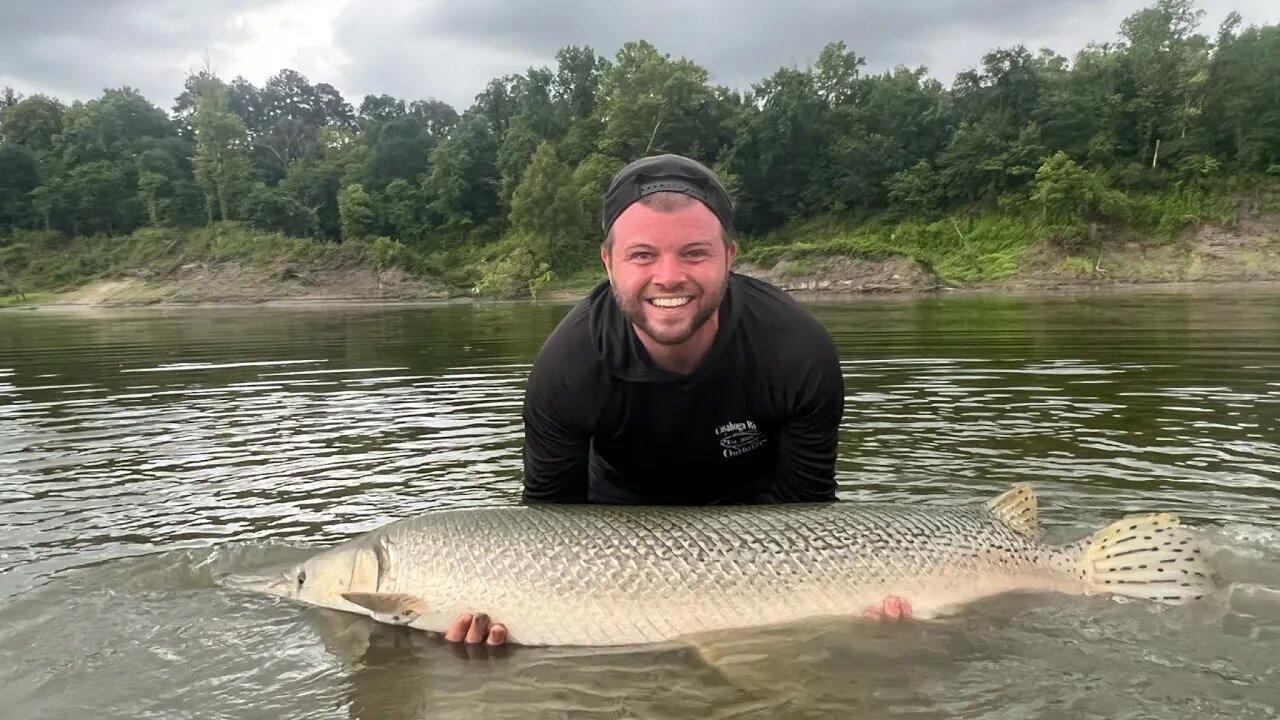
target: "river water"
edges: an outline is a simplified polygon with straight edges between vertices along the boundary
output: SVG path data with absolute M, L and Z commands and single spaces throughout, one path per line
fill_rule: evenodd
M 854 621 L 762 633 L 742 639 L 769 685 L 746 689 L 684 648 L 648 648 L 602 654 L 522 648 L 469 652 L 423 634 L 228 590 L 216 582 L 227 573 L 273 569 L 396 517 L 444 506 L 519 502 L 521 390 L 530 362 L 568 304 L 17 310 L 0 312 L 0 718 L 424 718 L 479 717 L 1276 718 L 1280 708 L 1280 296 L 1267 292 L 1146 293 L 1052 297 L 944 297 L 815 301 L 810 306 L 838 341 L 848 382 L 839 469 L 842 498 L 942 504 L 979 501 L 1023 480 L 1035 484 L 1048 540 L 1071 541 L 1129 512 L 1174 511 L 1210 536 L 1224 587 L 1206 602 L 1182 609 L 1101 598 L 1026 596 L 993 598 L 943 621 L 877 625 Z

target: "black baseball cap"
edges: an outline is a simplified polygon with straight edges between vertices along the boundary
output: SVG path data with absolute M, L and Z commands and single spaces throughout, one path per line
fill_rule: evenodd
M 692 159 L 674 154 L 664 154 L 638 159 L 624 167 L 614 178 L 604 196 L 602 210 L 602 228 L 606 234 L 618 216 L 633 203 L 648 195 L 659 192 L 679 192 L 702 202 L 716 215 L 725 229 L 731 231 L 733 227 L 733 206 L 727 191 L 715 173 L 704 165 Z

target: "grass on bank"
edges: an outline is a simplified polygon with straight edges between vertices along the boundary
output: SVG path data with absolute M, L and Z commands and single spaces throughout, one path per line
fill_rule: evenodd
M 234 222 L 204 228 L 184 229 L 141 229 L 126 237 L 86 237 L 67 239 L 53 233 L 16 231 L 10 239 L 0 239 L 0 269 L 30 296 L 71 290 L 93 280 L 123 276 L 164 277 L 190 265 L 236 263 L 256 271 L 264 280 L 289 278 L 289 272 L 356 267 L 384 270 L 394 268 L 439 285 L 450 295 L 517 296 L 556 291 L 584 292 L 605 277 L 594 250 L 585 253 L 580 269 L 548 275 L 520 237 L 510 234 L 497 241 L 461 243 L 447 250 L 414 248 L 384 237 L 334 243 L 257 231 Z M 1004 209 L 923 219 L 892 220 L 884 216 L 863 221 L 832 215 L 797 221 L 764 236 L 742 238 L 741 261 L 771 268 L 784 258 L 792 261 L 794 273 L 829 256 L 856 256 L 872 259 L 911 257 L 944 282 L 960 284 L 1002 280 L 1016 276 L 1028 251 L 1045 241 L 1079 245 L 1087 243 L 1089 225 L 1083 221 L 1049 222 L 1026 201 L 1005 204 Z M 1184 229 L 1204 223 L 1233 227 L 1242 208 L 1242 193 L 1235 187 L 1213 192 L 1190 188 L 1125 197 L 1122 223 L 1113 223 L 1101 237 L 1136 233 L 1148 243 L 1172 243 Z M 1280 185 L 1273 180 L 1246 188 L 1258 211 L 1280 212 Z M 17 300 L 6 293 L 0 302 L 13 305 Z
M 15 294 L 0 295 L 0 308 L 5 308 L 19 306 L 29 304 L 35 304 L 49 300 L 55 297 L 56 293 L 38 292 L 32 292 L 19 296 Z
M 999 211 L 952 215 L 926 220 L 910 219 L 895 222 L 883 217 L 859 223 L 831 214 L 793 223 L 768 235 L 744 241 L 740 257 L 747 262 L 771 268 L 781 260 L 810 260 L 833 256 L 857 256 L 877 261 L 900 255 L 913 259 L 945 282 L 962 283 L 997 281 L 1017 276 L 1028 251 L 1048 240 L 1070 249 L 1089 245 L 1089 223 L 1082 220 L 1050 221 L 1025 202 Z M 1206 192 L 1195 187 L 1126 197 L 1119 222 L 1104 223 L 1103 238 L 1123 233 L 1137 233 L 1151 244 L 1173 243 L 1184 229 L 1204 224 L 1235 227 L 1241 207 L 1241 195 L 1233 191 Z M 1280 210 L 1280 186 L 1260 187 L 1258 209 L 1265 211 Z

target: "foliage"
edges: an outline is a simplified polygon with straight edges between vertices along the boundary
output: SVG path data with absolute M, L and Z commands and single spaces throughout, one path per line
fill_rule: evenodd
M 1099 223 L 1125 224 L 1165 239 L 1196 223 L 1236 221 L 1238 196 L 1252 196 L 1280 167 L 1280 25 L 1246 26 L 1231 13 L 1211 38 L 1197 31 L 1204 14 L 1192 0 L 1154 0 L 1119 23 L 1113 40 L 1088 45 L 1069 56 L 1018 46 L 991 49 L 945 85 L 918 66 L 869 73 L 870 60 L 837 40 L 818 48 L 812 65 L 782 67 L 742 91 L 722 86 L 692 58 L 671 56 L 643 39 L 625 43 L 610 59 L 580 45 L 560 48 L 552 65 L 492 79 L 464 110 L 436 100 L 370 95 L 349 103 L 336 88 L 285 68 L 258 86 L 238 76 L 227 81 L 206 70 L 191 74 L 167 112 L 130 87 L 110 88 L 82 103 L 0 91 L 0 244 L 26 242 L 27 265 L 49 281 L 88 276 L 122 257 L 109 247 L 120 238 L 238 227 L 256 238 L 284 237 L 320 251 L 339 242 L 378 259 L 444 275 L 455 285 L 524 293 L 547 278 L 587 277 L 596 263 L 600 196 L 617 169 L 643 154 L 677 151 L 719 170 L 738 207 L 737 228 L 750 252 L 839 252 L 908 255 L 960 280 L 1007 274 L 1026 244 L 1048 237 L 1081 238 Z M 45 271 L 71 237 L 86 249 L 58 271 Z
M 338 194 L 338 204 L 341 227 L 341 236 L 344 241 L 366 237 L 373 231 L 376 214 L 370 197 L 361 184 L 355 183 L 341 189 Z
M 510 244 L 510 249 L 493 260 L 481 260 L 479 264 L 480 277 L 473 289 L 473 294 L 494 296 L 502 298 L 536 298 L 541 291 L 557 278 L 546 261 L 539 261 L 532 250 L 528 239 L 516 237 Z

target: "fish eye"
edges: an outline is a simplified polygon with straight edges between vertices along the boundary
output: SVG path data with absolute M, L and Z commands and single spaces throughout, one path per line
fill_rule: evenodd
M 301 587 L 303 586 L 306 580 L 306 574 L 305 570 L 300 571 L 297 579 L 298 586 Z

